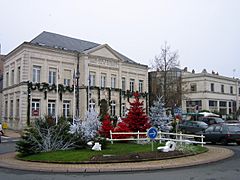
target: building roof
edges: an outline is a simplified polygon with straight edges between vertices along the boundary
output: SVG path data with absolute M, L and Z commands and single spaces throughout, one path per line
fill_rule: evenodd
M 44 31 L 36 37 L 32 40 L 31 39 L 30 43 L 37 45 L 60 49 L 64 50 L 77 51 L 81 53 L 97 47 L 101 45 L 101 44 L 96 43 L 88 41 L 78 39 L 69 37 L 62 35 Z M 139 64 L 125 56 L 118 52 L 114 50 L 114 51 L 118 57 L 122 59 L 125 62 L 136 64 Z

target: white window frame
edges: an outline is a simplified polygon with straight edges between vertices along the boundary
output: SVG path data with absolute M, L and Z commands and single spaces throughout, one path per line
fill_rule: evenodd
M 50 116 L 55 117 L 56 113 L 56 101 L 54 100 L 49 100 L 48 103 L 48 116 Z
M 113 99 L 111 102 L 111 108 L 110 106 L 111 110 L 110 108 L 111 116 L 115 116 L 116 114 L 116 103 Z
M 33 117 L 33 110 L 38 110 L 40 116 L 40 100 L 36 99 L 35 99 L 33 100 L 32 101 L 32 110 L 31 113 Z
M 116 88 L 116 75 L 111 75 L 111 88 Z
M 91 109 L 95 110 L 96 104 L 94 99 L 90 99 L 89 102 L 89 110 L 91 110 Z
M 48 77 L 48 83 L 51 84 L 56 84 L 56 77 L 57 79 L 56 75 L 57 77 L 57 72 L 56 71 L 58 70 L 50 68 L 49 70 Z
M 129 82 L 130 86 L 129 88 L 130 92 L 134 92 L 134 88 L 135 80 L 134 79 L 130 79 L 130 84 Z
M 70 84 L 71 80 L 69 79 L 64 79 L 64 86 L 70 86 Z
M 41 68 L 40 66 L 33 66 L 33 67 L 32 82 L 35 83 L 39 83 L 40 82 Z
M 94 72 L 90 72 L 89 75 L 89 86 L 93 87 L 96 86 L 96 73 Z
M 139 80 L 139 93 L 142 93 L 143 91 L 143 80 Z
M 64 101 L 63 102 L 63 115 L 65 118 L 70 117 L 70 101 L 66 100 Z
M 105 88 L 106 86 L 106 74 L 105 73 L 101 73 L 101 83 L 100 81 L 101 88 Z

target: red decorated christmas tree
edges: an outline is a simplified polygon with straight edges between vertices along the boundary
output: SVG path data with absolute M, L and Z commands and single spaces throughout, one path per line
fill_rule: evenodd
M 131 132 L 135 132 L 139 131 L 142 132 L 146 132 L 147 129 L 151 127 L 149 122 L 149 118 L 148 117 L 144 111 L 143 106 L 143 100 L 141 103 L 139 100 L 139 95 L 137 92 L 133 94 L 135 98 L 134 100 L 131 104 L 130 102 L 130 108 L 126 118 L 123 119 L 123 121 L 128 127 L 128 128 Z
M 109 114 L 106 114 L 104 117 L 103 122 L 102 120 L 102 125 L 99 131 L 99 134 L 104 137 L 106 138 L 110 138 L 110 129 L 112 132 L 114 128 L 110 118 Z

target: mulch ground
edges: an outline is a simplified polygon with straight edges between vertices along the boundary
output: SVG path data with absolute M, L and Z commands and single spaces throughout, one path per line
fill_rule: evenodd
M 187 156 L 192 154 L 182 152 L 180 151 L 162 152 L 158 152 L 154 151 L 152 152 L 135 153 L 131 153 L 126 155 L 113 155 L 109 154 L 103 155 L 99 155 L 93 156 L 89 162 L 92 163 L 102 163 L 127 162 L 134 162 L 154 160 L 160 160 L 174 158 L 182 157 Z

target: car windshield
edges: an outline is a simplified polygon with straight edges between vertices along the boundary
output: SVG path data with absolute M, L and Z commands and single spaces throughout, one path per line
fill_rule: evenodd
M 224 123 L 224 120 L 220 118 L 215 118 L 217 124 L 218 123 Z
M 230 125 L 228 126 L 229 132 L 240 132 L 240 125 Z
M 208 125 L 204 122 L 198 121 L 197 123 L 202 126 L 206 126 Z

